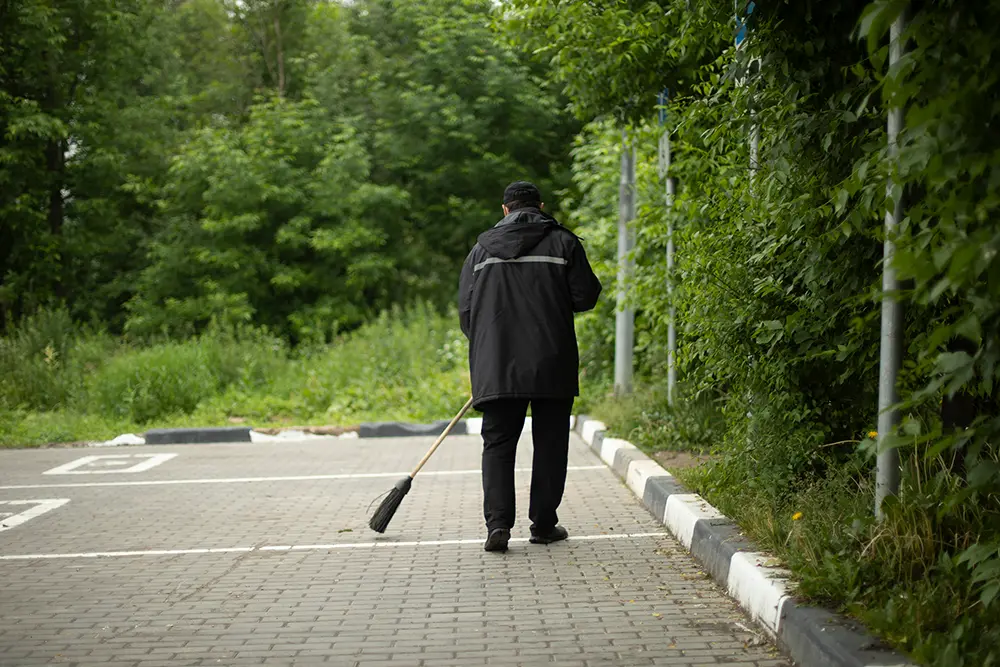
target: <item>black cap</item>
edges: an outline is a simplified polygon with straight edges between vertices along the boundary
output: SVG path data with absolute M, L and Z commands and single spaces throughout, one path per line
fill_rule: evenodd
M 526 204 L 531 203 L 541 203 L 541 195 L 537 187 L 532 183 L 525 181 L 516 181 L 507 186 L 503 195 L 503 204 L 507 204 L 511 202 L 518 201 Z

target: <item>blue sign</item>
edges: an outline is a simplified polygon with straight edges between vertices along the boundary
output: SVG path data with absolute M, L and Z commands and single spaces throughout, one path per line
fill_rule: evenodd
M 669 97 L 669 89 L 664 89 L 662 92 L 658 93 L 657 103 L 658 111 L 659 124 L 662 125 L 666 123 L 666 108 Z
M 748 23 L 755 8 L 755 2 L 751 0 L 746 7 L 746 18 L 736 17 L 737 29 L 735 40 L 735 44 L 738 49 L 746 39 L 748 31 Z

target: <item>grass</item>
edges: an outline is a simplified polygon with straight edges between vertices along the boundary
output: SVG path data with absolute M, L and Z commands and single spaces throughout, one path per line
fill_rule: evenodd
M 960 553 L 996 531 L 995 516 L 986 504 L 949 515 L 941 510 L 963 483 L 954 476 L 912 455 L 898 501 L 888 506 L 886 519 L 878 524 L 873 518 L 874 485 L 870 468 L 834 469 L 788 493 L 781 503 L 748 485 L 719 484 L 720 472 L 711 466 L 682 474 L 683 481 L 739 523 L 759 545 L 783 559 L 797 580 L 800 596 L 838 609 L 856 617 L 920 663 L 940 667 L 995 665 L 1000 657 L 1000 617 L 995 606 L 986 609 L 979 601 L 980 588 L 973 580 L 972 572 L 960 562 Z
M 214 331 L 186 341 L 165 340 L 137 346 L 96 331 L 76 327 L 62 311 L 44 311 L 22 323 L 10 336 L 0 340 L 0 447 L 21 447 L 60 442 L 104 440 L 125 432 L 140 432 L 153 427 L 182 426 L 220 426 L 240 422 L 259 427 L 316 424 L 350 425 L 369 420 L 425 421 L 452 416 L 468 397 L 467 343 L 458 328 L 456 316 L 421 306 L 389 313 L 328 346 L 291 350 L 280 340 L 256 330 Z
M 648 453 L 663 451 L 691 452 L 697 454 L 708 454 L 722 433 L 725 423 L 714 402 L 710 397 L 689 398 L 679 395 L 674 407 L 668 406 L 666 388 L 652 383 L 638 386 L 633 394 L 624 399 L 606 395 L 593 402 L 592 413 L 607 424 L 611 435 L 629 440 Z
M 757 544 L 781 558 L 794 575 L 799 596 L 851 614 L 921 664 L 937 667 L 982 667 L 1000 664 L 1000 605 L 985 603 L 989 589 L 960 555 L 978 543 L 988 552 L 1000 533 L 1000 500 L 994 494 L 973 498 L 962 480 L 947 470 L 939 460 L 929 460 L 919 451 L 906 450 L 902 488 L 897 501 L 887 506 L 884 522 L 873 520 L 874 463 L 861 453 L 820 460 L 810 473 L 771 484 L 753 454 L 769 446 L 770 438 L 747 443 L 744 431 L 737 446 L 728 446 L 725 421 L 712 402 L 678 402 L 674 409 L 666 408 L 662 389 L 644 387 L 627 399 L 606 399 L 596 404 L 594 414 L 607 423 L 612 434 L 627 438 L 649 452 L 667 449 L 713 449 L 714 460 L 698 468 L 676 471 L 683 482 L 736 521 Z

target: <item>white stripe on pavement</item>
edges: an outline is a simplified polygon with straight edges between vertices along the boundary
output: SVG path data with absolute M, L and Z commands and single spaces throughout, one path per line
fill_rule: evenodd
M 68 483 L 17 485 L 0 486 L 0 491 L 38 489 L 104 487 L 175 485 L 180 484 L 227 484 L 296 481 L 315 481 L 361 479 L 390 478 L 404 477 L 410 474 L 406 470 L 397 472 L 340 474 L 293 476 L 182 479 L 176 480 L 158 480 Z M 431 476 L 473 475 L 482 474 L 480 469 L 466 469 L 468 470 L 421 471 L 420 478 Z M 569 466 L 567 471 L 608 470 L 603 464 L 592 466 Z M 517 468 L 515 472 L 530 472 L 532 468 Z
M 73 559 L 151 556 L 167 556 L 236 553 L 296 551 L 324 551 L 346 549 L 362 549 L 404 547 L 467 545 L 475 544 L 480 545 L 485 541 L 481 538 L 468 539 L 404 541 L 396 542 L 391 541 L 306 545 L 281 545 L 250 547 L 198 548 L 184 549 L 150 550 L 34 554 L 0 555 L 0 561 Z M 576 542 L 664 537 L 670 536 L 665 531 L 644 533 L 603 534 L 580 536 L 570 536 L 567 541 Z M 528 538 L 511 538 L 510 543 L 528 542 Z
M 6 531 L 70 502 L 70 499 L 63 498 L 59 499 L 41 499 L 7 500 L 0 501 L 0 508 L 7 506 L 15 507 L 30 506 L 27 510 L 16 513 L 8 512 L 0 512 L 0 532 Z

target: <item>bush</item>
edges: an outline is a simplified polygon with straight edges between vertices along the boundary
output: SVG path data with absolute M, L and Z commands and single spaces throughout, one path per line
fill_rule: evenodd
M 188 340 L 156 343 L 141 349 L 127 348 L 122 350 L 87 381 L 87 409 L 105 415 L 127 419 L 142 424 L 176 414 L 191 414 L 200 403 L 216 396 L 231 387 L 241 391 L 251 391 L 269 384 L 272 378 L 287 362 L 287 349 L 284 343 L 262 331 L 251 329 L 214 328 L 199 337 Z
M 467 367 L 467 343 L 458 326 L 458 319 L 454 312 L 443 316 L 424 304 L 407 310 L 397 309 L 382 314 L 377 320 L 358 329 L 328 348 L 310 351 L 297 360 L 292 371 L 281 377 L 271 393 L 280 396 L 299 396 L 309 413 L 322 416 L 332 423 L 353 422 L 366 419 L 410 419 L 422 421 L 452 416 L 470 394 Z
M 6 337 L 0 338 L 0 407 L 46 410 L 78 400 L 84 391 L 84 379 L 98 368 L 113 351 L 116 344 L 108 335 L 74 323 L 65 309 L 43 309 L 21 320 Z
M 0 385 L 0 444 L 7 446 L 111 437 L 125 431 L 141 431 L 152 426 L 225 425 L 235 420 L 255 425 L 319 423 L 349 425 L 368 420 L 430 421 L 452 416 L 468 397 L 467 345 L 454 312 L 440 313 L 427 304 L 386 312 L 372 322 L 340 337 L 335 343 L 289 350 L 285 343 L 258 329 L 215 327 L 196 338 L 127 345 L 74 327 L 61 315 L 44 314 L 36 325 L 32 319 L 25 330 L 0 341 L 1 360 L 10 371 Z
M 176 413 L 187 413 L 193 411 L 200 401 L 216 394 L 222 387 L 209 364 L 206 351 L 196 343 L 164 343 L 145 350 L 128 351 L 113 359 L 91 379 L 88 385 L 90 400 L 89 407 L 99 413 L 129 419 L 140 424 Z

